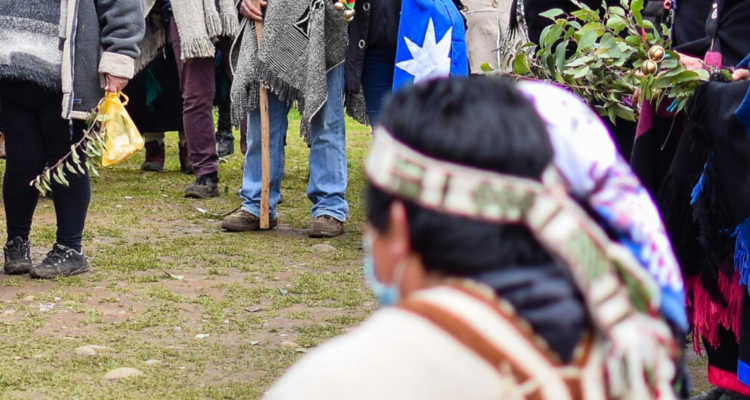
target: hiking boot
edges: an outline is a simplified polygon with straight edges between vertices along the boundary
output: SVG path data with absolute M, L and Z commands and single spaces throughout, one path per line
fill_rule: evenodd
M 141 166 L 141 171 L 146 172 L 163 172 L 165 159 L 165 145 L 154 141 L 145 143 L 146 157 L 144 162 Z
M 216 134 L 217 152 L 219 157 L 227 157 L 233 154 L 235 145 L 235 139 L 231 131 L 217 131 Z
M 29 273 L 31 278 L 38 279 L 53 279 L 59 277 L 64 277 L 81 274 L 89 271 L 90 267 L 88 262 L 82 251 L 79 252 L 69 247 L 56 243 L 43 262 L 39 266 L 33 267 Z
M 331 238 L 342 235 L 345 232 L 344 227 L 344 222 L 338 220 L 328 215 L 322 215 L 314 219 L 308 229 L 308 235 L 312 238 Z
M 20 237 L 16 237 L 5 245 L 4 250 L 5 257 L 4 266 L 4 270 L 6 274 L 10 275 L 27 274 L 33 267 L 30 255 L 30 244 L 28 240 L 24 240 Z
M 181 143 L 183 144 L 179 144 L 179 152 L 180 170 L 184 173 L 190 175 L 194 174 L 193 166 L 190 160 L 189 154 L 186 143 Z
M 229 232 L 244 232 L 260 230 L 260 218 L 247 211 L 240 209 L 225 218 L 221 225 L 221 228 Z M 278 219 L 269 220 L 269 229 L 275 229 L 278 225 Z
M 189 198 L 203 199 L 208 198 L 219 197 L 220 195 L 218 184 L 219 180 L 218 179 L 217 173 L 213 173 L 197 177 L 196 181 L 185 189 L 184 197 Z

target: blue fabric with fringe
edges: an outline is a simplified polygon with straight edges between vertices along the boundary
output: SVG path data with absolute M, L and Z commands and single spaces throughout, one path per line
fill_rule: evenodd
M 750 281 L 750 255 L 747 250 L 750 249 L 750 217 L 738 226 L 735 232 L 736 240 L 736 244 L 734 258 L 734 264 L 736 269 L 740 275 L 740 284 L 747 286 Z

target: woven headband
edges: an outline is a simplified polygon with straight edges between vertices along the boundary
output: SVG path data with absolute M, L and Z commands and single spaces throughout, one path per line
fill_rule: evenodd
M 383 127 L 377 127 L 374 132 L 374 140 L 366 165 L 366 173 L 371 183 L 385 191 L 411 201 L 423 207 L 451 215 L 498 223 L 520 223 L 538 196 L 549 191 L 547 185 L 535 180 L 472 168 L 428 157 L 410 148 L 398 141 Z M 554 167 L 550 166 L 545 172 L 544 180 L 549 184 L 555 181 L 557 175 Z

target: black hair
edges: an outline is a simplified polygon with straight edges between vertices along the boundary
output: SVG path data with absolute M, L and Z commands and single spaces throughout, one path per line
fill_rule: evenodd
M 427 156 L 471 167 L 539 180 L 543 171 L 553 160 L 553 151 L 545 125 L 534 108 L 510 81 L 494 78 L 477 77 L 472 79 L 458 78 L 435 80 L 396 92 L 381 114 L 381 124 L 398 141 Z M 551 258 L 523 224 L 501 225 L 448 215 L 425 209 L 411 202 L 399 200 L 405 204 L 413 251 L 421 255 L 426 270 L 450 276 L 466 277 L 497 270 L 505 266 L 537 265 L 551 262 Z M 390 204 L 398 199 L 373 186 L 368 187 L 368 220 L 378 231 L 388 230 Z

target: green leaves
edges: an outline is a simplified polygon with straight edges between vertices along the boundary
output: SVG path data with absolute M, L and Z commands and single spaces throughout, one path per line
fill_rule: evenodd
M 540 14 L 540 16 L 546 18 L 550 19 L 555 20 L 555 18 L 565 13 L 564 12 L 563 10 L 558 8 L 554 8 L 556 9 L 552 9 Z
M 40 193 L 45 194 L 52 191 L 52 181 L 65 187 L 69 186 L 69 182 L 66 177 L 66 173 L 82 176 L 88 171 L 96 176 L 99 176 L 94 160 L 101 156 L 105 143 L 99 132 L 96 128 L 100 127 L 102 122 L 109 120 L 109 116 L 97 113 L 96 108 L 87 120 L 88 128 L 84 133 L 83 138 L 78 142 L 72 145 L 69 152 L 55 164 L 46 168 L 42 173 L 30 182 L 30 186 L 35 187 Z M 82 154 L 86 154 L 86 161 L 83 160 Z
M 597 40 L 598 36 L 596 31 L 588 31 L 582 34 L 578 42 L 578 46 L 577 53 L 579 53 L 584 50 L 591 48 Z
M 633 0 L 630 5 L 630 10 L 632 15 L 637 23 L 638 27 L 645 27 L 641 12 L 642 12 L 644 5 L 644 0 Z
M 594 11 L 576 0 L 571 1 L 580 8 L 566 15 L 559 9 L 550 10 L 541 15 L 555 22 L 542 31 L 539 49 L 530 43 L 515 45 L 513 49 L 503 49 L 513 55 L 506 65 L 516 77 L 550 82 L 566 87 L 583 98 L 604 117 L 614 122 L 619 119 L 636 120 L 640 104 L 629 106 L 636 89 L 640 90 L 641 98 L 659 104 L 665 99 L 676 104 L 675 111 L 679 112 L 685 107 L 698 85 L 708 80 L 710 74 L 707 70 L 689 71 L 679 62 L 679 55 L 673 51 L 665 50 L 666 56 L 646 63 L 645 74 L 640 69 L 649 58 L 650 50 L 656 46 L 669 50 L 671 42 L 668 29 L 663 26 L 657 27 L 641 17 L 645 0 L 621 0 L 622 7 L 603 7 L 605 12 Z M 491 68 L 487 65 L 482 67 L 484 72 L 490 72 Z M 654 63 L 658 68 L 652 70 Z
M 513 68 L 514 72 L 521 75 L 525 75 L 531 71 L 528 60 L 524 54 L 518 53 L 513 62 Z

